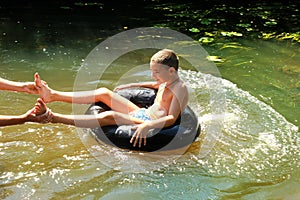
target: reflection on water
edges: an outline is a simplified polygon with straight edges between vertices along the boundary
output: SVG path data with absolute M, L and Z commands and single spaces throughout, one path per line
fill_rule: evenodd
M 291 122 L 299 127 L 300 125 L 300 113 L 299 111 L 300 107 L 299 84 L 300 80 L 299 53 L 300 49 L 299 44 L 290 42 L 267 41 L 255 40 L 236 40 L 233 42 L 222 42 L 214 44 L 214 48 L 212 53 L 221 57 L 223 62 L 219 62 L 219 69 L 223 77 L 235 83 L 244 90 L 248 91 L 262 101 L 276 109 L 276 111 L 282 114 Z M 297 111 L 292 113 L 291 110 Z
M 199 97 L 197 104 L 191 103 L 202 125 L 202 135 L 190 148 L 186 154 L 176 159 L 166 160 L 160 160 L 154 163 L 147 160 L 143 160 L 140 154 L 138 158 L 139 167 L 144 167 L 142 171 L 129 163 L 134 153 L 130 156 L 122 150 L 105 148 L 99 145 L 97 150 L 109 152 L 99 161 L 91 155 L 82 144 L 73 127 L 61 125 L 39 125 L 31 124 L 1 128 L 1 172 L 0 176 L 1 184 L 1 197 L 13 199 L 22 197 L 31 199 L 92 198 L 114 199 L 120 195 L 125 199 L 142 198 L 147 193 L 147 199 L 163 199 L 167 198 L 176 199 L 180 197 L 206 199 L 228 199 L 244 197 L 248 199 L 257 198 L 272 197 L 277 190 L 291 189 L 295 193 L 289 194 L 291 198 L 298 195 L 296 184 L 299 176 L 300 140 L 299 133 L 296 126 L 290 123 L 272 108 L 230 82 L 226 80 L 197 72 L 184 70 L 179 73 L 185 78 L 189 86 L 193 88 L 193 95 Z M 217 85 L 209 85 L 214 88 L 221 88 L 226 95 L 226 114 L 221 118 L 213 116 L 211 109 L 212 103 L 208 86 L 208 81 Z M 203 157 L 201 147 L 209 133 L 207 127 L 215 120 L 222 120 L 222 132 L 207 156 Z M 276 192 L 276 196 L 284 197 L 283 195 Z M 125 168 L 132 167 L 131 171 Z
M 146 174 L 139 174 L 135 175 L 132 181 L 138 184 L 138 188 L 133 189 L 129 183 L 124 186 L 119 186 L 119 189 L 114 193 L 110 193 L 103 198 L 112 199 L 117 195 L 125 195 L 126 199 L 130 199 L 130 197 L 141 197 L 143 193 L 149 194 L 151 198 L 158 198 L 167 197 L 173 199 L 177 199 L 179 195 L 186 198 L 213 199 L 231 199 L 243 197 L 247 199 L 282 198 L 293 199 L 300 196 L 297 192 L 297 182 L 294 177 L 299 177 L 299 157 L 300 153 L 299 149 L 300 141 L 298 129 L 296 126 L 288 122 L 279 114 L 269 106 L 252 96 L 247 92 L 240 90 L 234 84 L 222 79 L 222 85 L 218 85 L 225 90 L 227 98 L 227 113 L 223 125 L 223 136 L 219 137 L 217 142 L 213 149 L 207 157 L 203 158 L 201 155 L 201 145 L 207 133 L 207 125 L 212 122 L 213 116 L 207 117 L 210 113 L 207 110 L 194 108 L 199 114 L 203 127 L 203 134 L 195 144 L 193 144 L 188 152 L 178 160 L 174 160 L 173 164 L 165 167 L 163 160 L 160 164 L 161 168 Z M 205 79 L 211 79 L 216 83 L 220 82 L 216 78 L 199 73 L 183 71 L 181 75 L 188 76 L 188 83 L 203 83 Z M 190 84 L 195 90 L 195 95 L 201 91 L 202 100 L 200 100 L 200 105 L 206 108 L 210 107 L 209 88 L 201 87 Z M 271 191 L 276 190 L 281 187 L 287 188 L 288 184 L 291 188 L 292 194 L 281 194 L 277 193 L 273 196 Z M 202 98 L 207 95 L 207 99 Z M 177 188 L 174 192 L 173 188 Z
M 0 199 L 16 199 L 118 199 L 121 195 L 123 199 L 179 199 L 183 197 L 187 199 L 274 199 L 278 198 L 295 199 L 299 198 L 300 162 L 300 138 L 297 126 L 293 125 L 295 117 L 288 121 L 278 112 L 282 106 L 276 106 L 275 101 L 282 101 L 282 95 L 295 104 L 299 101 L 298 90 L 294 85 L 299 79 L 297 68 L 286 69 L 299 61 L 297 55 L 284 59 L 291 54 L 290 49 L 300 49 L 297 45 L 291 47 L 289 42 L 265 42 L 248 44 L 246 40 L 234 45 L 231 41 L 223 41 L 214 46 L 208 47 L 212 54 L 220 55 L 225 61 L 219 67 L 224 79 L 183 69 L 181 75 L 193 90 L 194 97 L 190 104 L 198 115 L 202 126 L 202 134 L 185 155 L 175 159 L 162 160 L 153 164 L 157 166 L 151 166 L 148 161 L 138 160 L 144 170 L 136 169 L 129 162 L 131 158 L 118 149 L 105 149 L 97 144 L 98 150 L 106 153 L 100 161 L 93 157 L 79 138 L 75 128 L 59 124 L 53 125 L 29 124 L 0 128 Z M 66 91 L 72 91 L 74 78 L 85 53 L 70 50 L 72 55 L 66 59 L 65 55 L 56 53 L 61 47 L 54 48 L 50 54 L 43 55 L 37 59 L 36 54 L 17 53 L 12 50 L 1 53 L 1 75 L 12 80 L 32 80 L 33 72 L 38 71 L 51 87 Z M 32 107 L 37 96 L 0 91 L 1 99 L 0 114 L 20 114 Z M 226 96 L 226 113 L 217 116 L 212 112 L 214 103 L 210 97 L 212 91 L 217 88 Z M 71 107 L 61 103 L 52 103 L 48 105 L 52 110 L 63 113 L 71 113 Z M 221 132 L 216 135 L 214 143 L 205 143 L 212 133 L 214 123 L 220 124 Z M 99 81 L 99 85 L 110 85 L 114 78 L 113 74 L 108 74 L 104 82 Z M 286 112 L 293 113 L 296 107 L 285 106 Z M 270 53 L 270 47 L 274 45 L 281 52 Z M 232 83 L 237 83 L 239 87 Z

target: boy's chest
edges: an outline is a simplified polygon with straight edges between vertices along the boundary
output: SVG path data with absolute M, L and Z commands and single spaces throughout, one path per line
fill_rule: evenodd
M 160 87 L 157 93 L 156 97 L 155 102 L 165 103 L 165 102 L 169 103 L 172 98 L 173 94 L 172 93 L 168 88 L 164 87 Z

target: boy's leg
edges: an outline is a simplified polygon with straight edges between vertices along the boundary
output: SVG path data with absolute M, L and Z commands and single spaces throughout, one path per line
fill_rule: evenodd
M 61 123 L 78 127 L 95 128 L 101 126 L 115 125 L 122 124 L 122 125 L 127 124 L 138 124 L 143 123 L 143 120 L 138 119 L 130 116 L 126 114 L 120 113 L 113 111 L 105 111 L 105 112 L 95 115 L 67 115 L 56 113 L 52 113 L 53 116 L 51 122 L 54 123 Z
M 120 124 L 136 124 L 143 123 L 143 120 L 138 119 L 130 116 L 130 115 L 113 111 L 107 111 L 100 113 L 96 115 L 68 115 L 51 112 L 47 114 L 51 116 L 48 122 L 56 123 L 60 123 L 80 127 L 95 128 L 95 127 L 111 125 Z M 38 99 L 36 105 L 35 104 L 36 113 L 37 117 L 41 117 L 40 116 L 45 114 L 47 110 L 47 107 L 45 103 L 40 99 Z
M 118 112 L 127 114 L 131 112 L 139 109 L 139 107 L 127 99 L 116 93 L 106 88 L 100 88 L 95 90 L 95 101 L 98 102 L 100 102 L 99 101 L 104 103 L 108 106 L 113 110 Z
M 121 96 L 106 88 L 100 88 L 95 90 L 89 91 L 69 92 L 65 92 L 57 91 L 52 89 L 47 86 L 45 82 L 41 80 L 40 76 L 36 72 L 35 77 L 35 83 L 38 88 L 39 92 L 41 96 L 45 102 L 59 101 L 72 103 L 85 104 L 94 103 L 99 101 L 104 103 L 108 106 L 113 110 L 119 112 L 127 114 L 140 108 L 134 104 L 127 99 Z

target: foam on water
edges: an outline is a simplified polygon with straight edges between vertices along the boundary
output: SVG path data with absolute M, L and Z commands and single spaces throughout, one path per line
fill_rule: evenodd
M 290 123 L 270 106 L 258 100 L 247 92 L 240 89 L 234 84 L 227 80 L 200 73 L 190 71 L 185 73 L 189 73 L 188 83 L 192 81 L 202 83 L 209 79 L 212 82 L 216 83 L 226 97 L 226 109 L 224 113 L 215 114 L 210 111 L 211 107 L 217 105 L 208 99 L 198 99 L 200 105 L 193 107 L 199 118 L 204 136 L 201 141 L 202 145 L 206 144 L 207 138 L 214 138 L 216 139 L 215 146 L 211 146 L 211 152 L 204 159 L 201 146 L 198 153 L 192 158 L 207 166 L 210 173 L 226 174 L 230 176 L 244 176 L 249 179 L 264 180 L 264 181 L 278 179 L 286 179 L 294 169 L 299 167 L 300 149 L 300 141 L 298 127 Z M 209 88 L 202 84 L 197 85 L 190 84 L 194 89 L 197 96 L 201 96 L 196 92 L 200 90 L 202 96 L 209 96 Z M 206 128 L 211 124 L 217 122 L 217 124 L 222 123 L 221 133 L 211 132 Z
M 230 176 L 238 177 L 243 176 L 252 179 L 273 180 L 288 176 L 293 169 L 299 166 L 299 145 L 300 141 L 297 126 L 290 123 L 281 115 L 272 108 L 251 95 L 247 92 L 240 89 L 230 81 L 207 74 L 193 71 L 181 70 L 180 75 L 186 82 L 190 89 L 190 105 L 198 116 L 203 131 L 197 141 L 200 145 L 195 149 L 189 151 L 183 156 L 184 162 L 191 162 L 190 165 L 197 163 L 206 168 L 208 173 L 215 174 L 226 174 Z M 146 172 L 173 165 L 181 155 L 152 155 L 133 152 L 105 146 L 94 143 L 92 153 L 95 156 L 104 164 L 115 169 L 123 171 Z

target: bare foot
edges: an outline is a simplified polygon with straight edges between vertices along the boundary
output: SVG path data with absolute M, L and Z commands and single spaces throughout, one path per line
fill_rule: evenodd
M 37 118 L 40 123 L 47 123 L 51 122 L 51 121 L 53 117 L 53 115 L 50 109 L 48 108 L 47 107 L 44 101 L 40 98 L 39 99 L 38 97 L 37 102 L 35 105 L 35 114 Z
M 36 116 L 39 116 L 46 113 L 47 109 L 46 105 L 42 99 L 40 97 L 39 99 L 38 97 L 37 102 L 35 105 L 35 112 Z
M 50 102 L 51 102 L 51 89 L 50 89 L 45 81 L 41 80 L 40 76 L 37 72 L 36 74 L 35 72 L 34 77 L 35 80 L 34 80 L 36 88 L 37 88 L 38 92 L 43 100 L 43 101 L 47 103 Z

